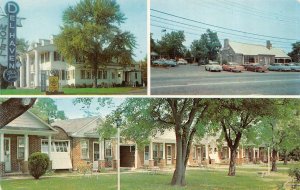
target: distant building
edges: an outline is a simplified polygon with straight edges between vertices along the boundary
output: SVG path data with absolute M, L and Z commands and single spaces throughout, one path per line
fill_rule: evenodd
M 17 81 L 15 85 L 18 87 L 35 88 L 41 86 L 41 73 L 45 73 L 48 77 L 53 70 L 59 75 L 59 82 L 61 86 L 79 86 L 84 84 L 87 85 L 92 85 L 93 81 L 92 76 L 92 69 L 86 65 L 80 64 L 68 64 L 58 52 L 56 47 L 53 43 L 53 36 L 51 40 L 40 39 L 38 43 L 34 43 L 29 49 L 26 53 L 20 56 L 20 60 L 22 65 L 20 69 L 20 76 L 19 81 Z M 112 63 L 106 66 L 99 66 L 97 73 L 98 84 L 104 86 L 112 86 L 116 84 L 121 84 L 123 83 L 129 85 L 142 84 L 141 77 L 141 70 L 139 64 L 133 64 L 125 67 L 116 63 Z M 48 79 L 47 84 L 48 86 Z
M 266 41 L 266 46 L 253 44 L 249 44 L 237 42 L 230 41 L 226 38 L 224 41 L 224 46 L 222 50 L 221 51 L 222 61 L 232 62 L 236 62 L 240 64 L 259 63 L 268 65 L 274 63 L 287 63 L 291 62 L 291 59 L 282 49 L 273 47 L 270 41 Z

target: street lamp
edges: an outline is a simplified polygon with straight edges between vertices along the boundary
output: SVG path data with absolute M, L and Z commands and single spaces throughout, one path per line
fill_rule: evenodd
M 118 190 L 120 190 L 120 130 L 121 122 L 122 122 L 121 118 L 117 118 L 115 121 L 117 129 L 117 165 L 118 181 L 118 186 L 117 184 Z

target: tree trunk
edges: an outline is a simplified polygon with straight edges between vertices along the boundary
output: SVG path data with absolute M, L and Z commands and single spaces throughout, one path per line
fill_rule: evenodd
M 237 149 L 238 148 L 233 148 L 235 147 L 231 148 L 230 146 L 230 152 L 231 150 L 230 155 L 230 160 L 229 169 L 228 176 L 235 176 L 236 166 Z
M 28 110 L 33 105 L 36 100 L 36 98 L 11 98 L 0 104 L 0 128 L 4 127 L 6 125 L 19 116 Z M 25 99 L 26 99 L 25 101 L 21 101 Z
M 181 135 L 176 134 L 176 140 L 177 148 L 176 153 L 177 151 L 176 158 L 176 167 L 172 178 L 171 185 L 184 186 L 186 185 L 185 174 L 186 169 L 185 160 L 186 153 L 184 153 L 183 144 L 185 144 L 187 143 L 182 141 L 184 141 L 181 136 Z
M 93 76 L 93 88 L 97 88 L 97 68 L 98 70 L 97 64 L 94 64 L 93 67 L 93 71 L 92 74 L 93 72 L 92 78 Z
M 288 160 L 288 156 L 287 151 L 284 151 L 284 163 L 282 164 L 287 165 Z
M 277 167 L 276 163 L 277 159 L 277 150 L 273 148 L 272 153 L 272 166 L 271 171 L 277 172 L 275 171 L 277 171 Z

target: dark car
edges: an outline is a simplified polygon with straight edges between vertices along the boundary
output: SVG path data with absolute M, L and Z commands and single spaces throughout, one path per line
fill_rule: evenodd
M 263 65 L 259 64 L 250 64 L 252 65 L 248 65 L 246 68 L 247 71 L 260 72 L 266 72 L 267 71 L 267 67 Z

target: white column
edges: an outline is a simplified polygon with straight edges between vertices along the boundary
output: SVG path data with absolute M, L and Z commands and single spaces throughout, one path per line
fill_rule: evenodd
M 35 70 L 34 77 L 34 86 L 36 87 L 40 86 L 40 81 L 38 80 L 40 80 L 39 76 L 40 74 L 39 61 L 40 57 L 38 56 L 40 56 L 37 50 L 35 50 L 34 53 L 35 53 L 34 66 Z
M 136 143 L 135 146 L 135 169 L 139 168 L 138 167 L 138 163 L 137 165 L 138 159 L 138 147 Z
M 237 150 L 237 158 L 240 158 L 239 147 Z
M 244 158 L 243 154 L 244 155 L 243 147 L 242 145 L 241 152 L 241 158 Z
M 50 51 L 50 63 L 53 63 L 54 61 L 54 52 L 52 51 Z
M 0 133 L 0 162 L 4 162 L 4 134 L 2 133 Z
M 103 139 L 100 143 L 101 144 L 101 148 L 100 155 L 101 160 L 105 160 L 105 155 L 104 157 L 105 153 L 104 155 L 105 150 L 104 147 L 105 144 Z
M 207 160 L 208 158 L 209 160 L 209 156 L 208 153 L 209 155 L 208 144 L 205 144 L 205 149 L 206 155 L 205 155 Z
M 102 160 L 102 152 L 101 139 L 99 137 L 99 160 Z
M 231 151 L 229 147 L 228 148 L 228 155 L 229 153 L 228 157 L 230 160 L 231 155 Z
M 30 85 L 30 57 L 28 53 L 26 55 L 26 87 L 28 87 L 29 89 Z
M 52 160 L 51 157 L 51 149 L 52 139 L 50 134 L 48 137 L 48 155 L 50 160 Z
M 28 134 L 26 134 L 25 133 L 24 138 L 25 144 L 24 142 L 25 150 L 24 157 L 24 161 L 28 161 L 29 153 L 29 143 Z
M 166 152 L 165 147 L 165 142 L 163 142 L 163 159 L 166 159 L 165 152 Z
M 257 157 L 260 161 L 260 151 L 258 147 L 258 152 Z
M 150 156 L 149 160 L 153 160 L 153 146 L 151 141 L 150 140 L 149 148 Z
M 255 153 L 255 148 L 253 148 L 253 160 L 256 158 Z
M 24 58 L 22 57 L 20 57 L 21 64 L 19 76 L 20 78 L 19 77 L 20 82 L 20 86 L 21 88 L 25 87 L 25 79 L 24 81 L 25 77 L 25 67 Z

